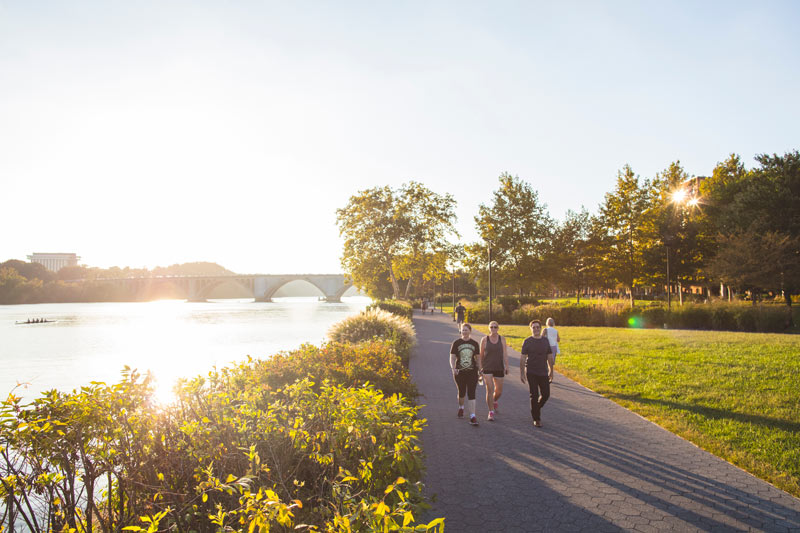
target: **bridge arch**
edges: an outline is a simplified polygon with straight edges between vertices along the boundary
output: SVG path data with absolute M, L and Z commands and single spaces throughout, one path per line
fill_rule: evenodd
M 203 301 L 207 299 L 211 291 L 223 284 L 228 283 L 232 283 L 241 287 L 250 295 L 248 296 L 255 298 L 253 278 L 239 278 L 231 277 L 229 278 L 213 278 L 203 279 L 195 293 L 191 294 L 193 291 L 190 290 L 190 300 L 198 300 Z
M 295 281 L 304 281 L 315 287 L 324 295 L 326 300 L 330 302 L 340 301 L 341 297 L 344 293 L 352 284 L 346 279 L 344 275 L 304 275 L 265 276 L 259 276 L 254 279 L 254 292 L 256 300 L 261 301 L 270 301 L 277 291 L 279 289 L 288 283 Z

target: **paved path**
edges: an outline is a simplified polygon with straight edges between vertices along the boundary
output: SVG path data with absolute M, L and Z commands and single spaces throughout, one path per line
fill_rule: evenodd
M 458 335 L 452 318 L 439 314 L 414 316 L 419 344 L 410 363 L 411 374 L 421 393 L 422 415 L 428 422 L 422 436 L 427 468 L 425 482 L 434 506 L 423 519 L 444 516 L 446 533 L 473 532 L 594 531 L 800 531 L 800 501 L 568 379 L 557 374 L 542 415 L 543 429 L 531 425 L 527 387 L 520 382 L 518 353 L 511 351 L 511 373 L 505 380 L 505 388 L 496 422 L 486 422 L 485 387 L 477 387 L 479 427 L 457 418 L 456 388 L 449 371 L 449 345 Z

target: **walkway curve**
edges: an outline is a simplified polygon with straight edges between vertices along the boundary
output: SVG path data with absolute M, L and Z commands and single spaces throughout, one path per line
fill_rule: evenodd
M 549 401 L 542 411 L 543 429 L 531 425 L 527 387 L 519 381 L 519 354 L 511 350 L 511 374 L 507 377 L 496 422 L 488 422 L 484 387 L 478 387 L 477 400 L 480 427 L 456 418 L 456 389 L 449 371 L 449 345 L 459 335 L 451 317 L 439 313 L 422 315 L 416 310 L 414 320 L 419 342 L 409 367 L 420 393 L 421 415 L 428 422 L 422 434 L 427 470 L 424 481 L 434 506 L 421 520 L 444 516 L 446 533 L 566 531 L 607 532 L 632 531 L 739 531 L 800 532 L 800 500 L 718 458 L 557 373 Z

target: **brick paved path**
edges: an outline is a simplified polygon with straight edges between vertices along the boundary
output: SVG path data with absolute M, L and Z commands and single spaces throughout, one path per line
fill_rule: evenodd
M 510 351 L 511 374 L 505 380 L 505 387 L 496 422 L 486 422 L 485 387 L 478 386 L 477 402 L 480 426 L 476 428 L 457 418 L 456 388 L 449 370 L 449 345 L 458 335 L 453 318 L 438 313 L 414 316 L 419 342 L 409 368 L 421 393 L 422 415 L 428 422 L 422 436 L 427 468 L 425 483 L 435 506 L 423 519 L 444 516 L 446 533 L 471 532 L 594 531 L 800 531 L 800 501 L 566 378 L 557 374 L 542 415 L 543 429 L 531 425 L 527 387 L 520 382 L 518 353 Z

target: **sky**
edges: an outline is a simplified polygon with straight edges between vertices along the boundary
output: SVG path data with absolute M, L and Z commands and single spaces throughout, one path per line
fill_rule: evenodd
M 480 204 L 489 204 L 505 171 L 530 183 L 555 220 L 584 207 L 594 214 L 626 163 L 643 178 L 651 178 L 678 159 L 689 175 L 709 175 L 716 164 L 736 152 L 750 168 L 755 155 L 800 149 L 800 2 L 758 1 L 451 2 L 433 1 L 139 1 L 133 2 L 0 0 L 0 260 L 23 259 L 34 252 L 75 252 L 87 266 L 153 267 L 193 261 L 213 261 L 239 273 L 339 273 L 342 247 L 335 214 L 359 190 L 416 181 L 456 199 L 461 243 L 477 241 L 474 219 Z

